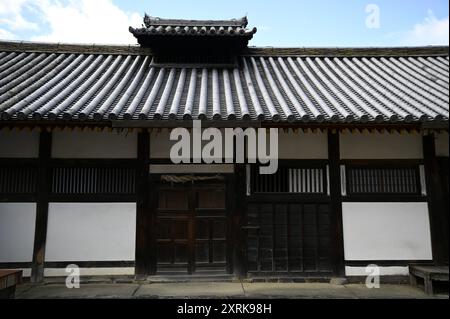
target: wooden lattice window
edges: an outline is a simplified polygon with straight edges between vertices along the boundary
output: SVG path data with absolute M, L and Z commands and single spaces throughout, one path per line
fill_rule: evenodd
M 274 174 L 266 174 L 268 175 L 259 174 L 258 167 L 254 167 L 246 173 L 250 175 L 249 181 L 250 183 L 250 193 L 290 193 L 313 194 L 326 194 L 327 192 L 328 178 L 326 166 L 323 167 L 309 167 L 301 168 L 279 167 L 277 172 Z
M 37 178 L 38 171 L 36 167 L 30 167 L 0 167 L 0 194 L 32 194 L 36 192 Z
M 419 166 L 409 167 L 375 167 L 351 166 L 346 168 L 346 190 L 348 195 L 368 194 L 383 195 L 419 195 L 423 192 L 421 182 L 421 175 Z
M 131 168 L 92 167 L 57 167 L 53 169 L 52 180 L 52 193 L 59 195 L 79 195 L 112 194 L 134 194 L 135 190 L 135 170 Z

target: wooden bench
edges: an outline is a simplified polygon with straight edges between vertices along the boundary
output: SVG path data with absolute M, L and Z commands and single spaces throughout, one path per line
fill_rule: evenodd
M 419 278 L 423 279 L 425 292 L 430 295 L 434 294 L 433 282 L 437 281 L 442 282 L 449 282 L 449 266 L 427 266 L 411 265 L 409 268 L 410 278 L 410 282 L 412 286 L 417 286 L 417 279 Z
M 16 285 L 22 283 L 22 270 L 0 270 L 0 299 L 6 299 L 13 298 L 15 297 L 15 293 Z

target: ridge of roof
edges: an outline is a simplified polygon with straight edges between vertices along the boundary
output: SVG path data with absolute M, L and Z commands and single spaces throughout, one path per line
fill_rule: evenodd
M 130 26 L 129 30 L 134 36 L 142 47 L 153 48 L 158 51 L 161 48 L 175 48 L 175 52 L 182 48 L 189 46 L 193 50 L 197 49 L 200 54 L 205 51 L 209 51 L 210 48 L 216 48 L 220 51 L 225 48 L 236 47 L 240 49 L 247 47 L 249 41 L 257 31 L 257 28 L 247 29 L 248 21 L 246 17 L 238 19 L 224 20 L 196 20 L 174 19 L 164 19 L 157 17 L 152 17 L 145 14 L 142 27 L 136 28 Z M 222 38 L 221 42 L 216 40 Z M 184 38 L 191 38 L 187 40 Z
M 421 47 L 249 47 L 243 51 L 240 55 L 245 56 L 279 56 L 340 57 L 362 57 L 369 56 L 373 57 L 380 56 L 449 56 L 449 46 L 423 46 Z M 127 45 L 105 44 L 82 44 L 60 43 L 52 43 L 21 41 L 4 41 L 0 40 L 0 51 L 13 52 L 11 51 L 26 52 L 63 53 L 97 54 L 152 55 L 152 50 L 148 48 L 143 48 L 138 45 L 133 44 Z
M 246 16 L 238 19 L 218 20 L 203 20 L 181 19 L 168 19 L 157 17 L 150 16 L 145 13 L 144 18 L 144 23 L 147 28 L 151 26 L 184 26 L 216 27 L 221 27 L 219 26 L 228 27 L 240 27 L 244 28 L 248 25 L 248 20 Z

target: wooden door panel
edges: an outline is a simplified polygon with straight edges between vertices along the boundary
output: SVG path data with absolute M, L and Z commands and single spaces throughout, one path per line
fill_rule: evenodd
M 208 216 L 197 216 L 196 221 L 196 235 L 195 254 L 196 266 L 202 266 L 200 267 L 208 266 L 213 268 L 217 267 L 219 271 L 225 271 L 226 259 L 226 223 L 225 212 L 220 213 L 216 212 Z
M 220 240 L 222 241 L 214 241 L 212 245 L 213 246 L 213 250 L 212 263 L 225 263 L 226 261 L 226 241 L 224 240 Z
M 210 208 L 225 209 L 225 191 L 222 189 L 202 189 L 197 191 L 197 200 L 198 202 L 197 207 L 200 208 Z
M 221 220 L 216 220 L 212 222 L 212 239 L 219 240 L 219 239 L 224 240 L 226 239 L 226 232 L 227 228 L 226 221 L 225 219 Z
M 181 210 L 185 211 L 189 210 L 189 194 L 187 191 L 174 189 L 175 190 L 160 190 L 158 198 L 158 208 L 166 210 Z
M 158 205 L 156 229 L 157 235 L 157 271 L 162 273 L 174 271 L 187 273 L 189 261 L 188 254 L 190 220 L 189 219 L 189 193 L 181 189 L 165 189 L 158 192 Z
M 173 262 L 173 246 L 171 242 L 158 242 L 157 247 L 157 262 L 160 264 L 172 264 Z
M 189 262 L 188 257 L 188 246 L 187 242 L 185 243 L 176 242 L 174 246 L 174 263 L 187 263 Z
M 196 263 L 209 263 L 210 257 L 210 246 L 208 241 L 201 241 L 197 240 L 195 248 L 195 259 Z
M 172 220 L 173 226 L 172 225 L 173 232 L 172 236 L 174 240 L 174 241 L 181 240 L 188 241 L 189 239 L 189 225 L 190 221 L 188 220 Z
M 198 240 L 202 239 L 207 240 L 209 239 L 209 220 L 205 218 L 197 218 L 196 221 L 196 239 Z

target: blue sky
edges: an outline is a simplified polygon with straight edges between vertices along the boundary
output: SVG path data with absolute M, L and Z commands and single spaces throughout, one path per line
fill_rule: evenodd
M 159 0 L 136 1 L 124 0 L 0 0 L 0 39 L 58 42 L 135 43 L 134 39 L 128 32 L 128 25 L 139 26 L 144 12 L 161 17 L 203 19 L 223 19 L 248 15 L 250 27 L 256 26 L 259 30 L 250 44 L 257 46 L 320 46 L 390 46 L 448 44 L 448 27 L 449 5 L 447 0 L 280 0 L 229 0 L 225 1 L 201 0 L 184 1 L 180 0 L 165 1 Z M 372 24 L 366 25 L 369 18 Z

